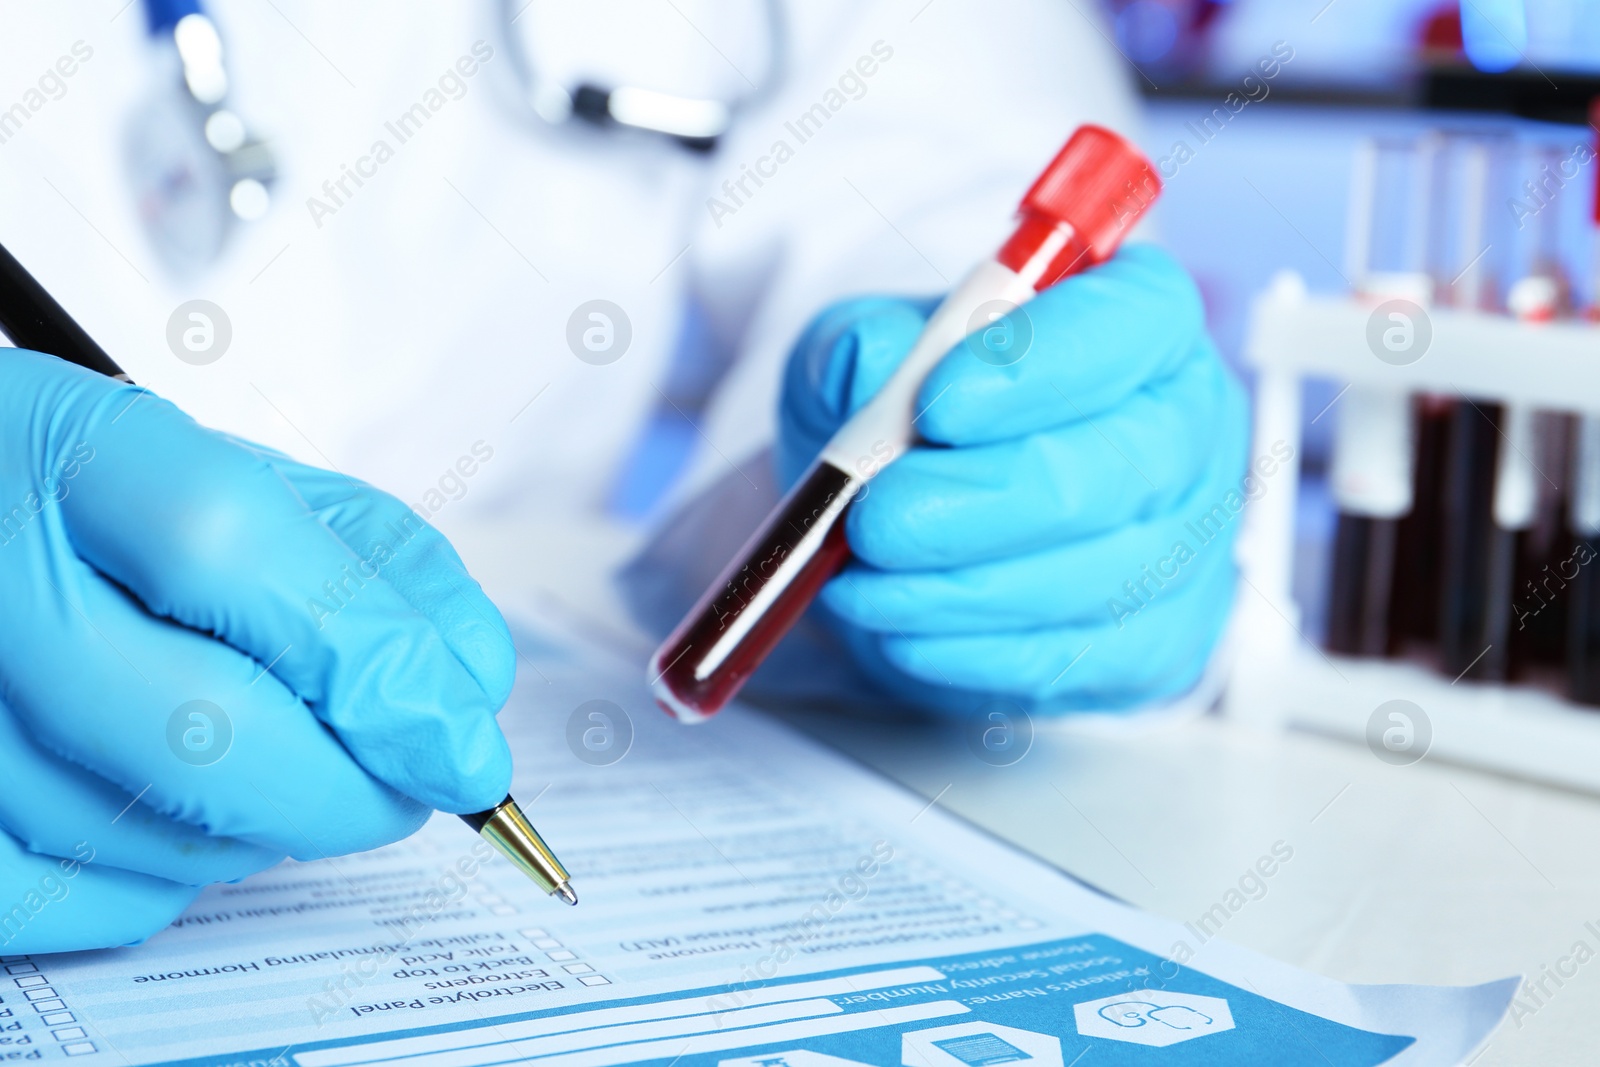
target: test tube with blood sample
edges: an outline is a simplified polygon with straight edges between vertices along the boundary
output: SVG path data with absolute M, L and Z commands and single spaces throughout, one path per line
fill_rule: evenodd
M 1352 384 L 1339 396 L 1329 484 L 1338 510 L 1330 581 L 1326 642 L 1331 651 L 1350 655 L 1383 656 L 1389 652 L 1393 593 L 1406 577 L 1395 570 L 1402 526 L 1413 508 L 1414 418 L 1412 398 L 1394 389 Z M 1403 363 L 1432 295 L 1432 280 L 1423 268 L 1427 245 L 1426 214 L 1436 141 L 1427 136 L 1417 143 L 1369 140 L 1356 148 L 1346 240 L 1347 275 L 1360 298 L 1381 317 L 1384 350 L 1373 357 Z
M 1573 701 L 1600 706 L 1600 561 L 1595 558 L 1600 552 L 1600 413 L 1589 412 L 1579 415 L 1574 431 L 1569 519 L 1575 543 L 1571 566 L 1576 568 L 1568 595 L 1568 625 L 1567 658 L 1568 692 Z M 1595 255 L 1591 279 L 1591 300 L 1587 316 L 1600 330 L 1600 173 L 1597 174 L 1591 233 Z M 1590 104 L 1590 125 L 1600 124 L 1600 97 Z
M 1505 556 L 1495 520 L 1497 480 L 1512 489 L 1511 481 L 1497 478 L 1497 466 L 1507 431 L 1515 430 L 1531 441 L 1531 411 L 1513 415 L 1488 398 L 1463 397 L 1454 404 L 1446 448 L 1443 538 L 1440 553 L 1439 649 L 1441 670 L 1452 678 L 1504 681 L 1509 661 L 1501 625 L 1509 615 L 1510 569 L 1495 562 Z M 1491 311 L 1498 307 L 1499 263 L 1509 242 L 1503 233 L 1490 231 L 1504 214 L 1498 190 L 1506 174 L 1506 139 L 1495 134 L 1451 137 L 1460 161 L 1452 170 L 1461 178 L 1457 193 L 1454 261 L 1465 264 L 1450 285 L 1453 303 L 1465 310 Z M 1522 524 L 1522 506 L 1520 501 L 1501 510 L 1501 518 Z M 1521 468 L 1515 461 L 1508 468 L 1508 476 Z
M 850 555 L 843 522 L 854 498 L 880 470 L 915 445 L 914 404 L 925 375 L 964 337 L 993 320 L 990 309 L 1019 307 L 1049 285 L 1107 260 L 1160 193 L 1161 184 L 1151 164 L 1137 149 L 1108 129 L 1080 126 L 1022 199 L 1017 228 L 992 260 L 980 264 L 939 304 L 905 359 L 875 397 L 840 427 L 812 464 L 653 656 L 647 674 L 658 704 L 682 721 L 699 722 L 724 707 L 802 614 L 823 585 L 845 565 Z

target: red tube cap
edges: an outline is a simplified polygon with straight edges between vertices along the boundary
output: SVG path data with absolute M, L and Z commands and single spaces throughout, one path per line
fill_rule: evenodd
M 1084 124 L 1072 136 L 1022 199 L 1021 212 L 1041 215 L 1070 224 L 1089 251 L 1090 266 L 1110 258 L 1125 235 L 1156 200 L 1162 187 L 1156 172 L 1144 155 L 1126 140 L 1104 127 Z

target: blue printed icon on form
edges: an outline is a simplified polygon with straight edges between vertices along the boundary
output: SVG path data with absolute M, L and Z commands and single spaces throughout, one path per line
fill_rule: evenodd
M 717 1067 L 873 1067 L 866 1063 L 804 1049 L 792 1049 L 759 1056 L 720 1060 Z
M 970 1067 L 989 1067 L 993 1065 L 1031 1059 L 1031 1056 L 991 1032 L 934 1041 L 933 1045 L 947 1052 Z
M 1181 1030 L 1196 1029 L 1211 1026 L 1213 1019 L 1182 1005 L 1159 1005 L 1146 1001 L 1123 1001 L 1105 1006 L 1098 1011 L 1100 1016 L 1121 1026 L 1133 1027 L 1140 1026 L 1152 1021 Z M 1193 1023 L 1185 1016 L 1193 1018 Z
M 1234 1029 L 1234 1022 L 1227 1001 L 1222 998 L 1162 991 L 1140 996 L 1119 995 L 1081 1003 L 1073 1007 L 1079 1035 L 1155 1047 L 1163 1047 L 1206 1035 Z
M 1060 1039 L 1054 1035 L 993 1023 L 977 1021 L 903 1033 L 902 1038 L 902 1067 L 997 1067 L 1002 1064 L 1026 1062 L 1027 1067 L 1064 1067 Z

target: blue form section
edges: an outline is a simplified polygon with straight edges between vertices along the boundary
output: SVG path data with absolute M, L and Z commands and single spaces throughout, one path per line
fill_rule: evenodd
M 640 1067 L 716 1067 L 723 1060 L 761 1057 L 774 1067 L 801 1067 L 782 1058 L 798 1049 L 877 1067 L 902 1067 L 902 1035 L 954 1026 L 970 1031 L 926 1041 L 937 1052 L 911 1058 L 920 1067 L 990 1067 L 1013 1062 L 1028 1067 L 1065 1067 L 1092 1046 L 1086 1065 L 1271 1065 L 1275 1067 L 1367 1067 L 1385 1062 L 1414 1042 L 1414 1037 L 1367 1032 L 1300 1011 L 1107 937 L 1089 935 L 984 953 L 910 960 L 818 973 L 778 974 L 772 980 L 605 1002 L 605 1007 L 705 998 L 712 1011 L 735 1010 L 758 990 L 764 995 L 790 984 L 923 965 L 945 974 L 945 978 L 830 997 L 845 1012 L 878 1017 L 859 1031 L 634 1061 Z M 497 1016 L 493 1026 L 467 1023 L 374 1034 L 365 1038 L 294 1046 L 295 1053 L 426 1034 L 462 1033 L 462 1047 L 498 1043 L 495 1027 L 526 1020 L 553 1018 L 602 1006 L 590 1004 L 575 1008 Z M 1117 1033 L 1196 1032 L 1163 1047 L 1079 1034 L 1074 1004 L 1103 1001 L 1090 1025 Z M 178 1061 L 172 1067 L 224 1067 L 242 1062 L 293 1065 L 279 1047 Z M 883 1012 L 954 1000 L 969 1010 L 902 1024 L 888 1023 Z M 1233 1028 L 1220 1030 L 1221 1009 L 1173 1002 L 1171 993 L 1224 1000 Z M 539 1064 L 508 1044 L 481 1057 L 481 1062 Z M 1018 1038 L 1016 1030 L 1045 1043 Z M 384 1061 L 403 1067 L 405 1058 Z

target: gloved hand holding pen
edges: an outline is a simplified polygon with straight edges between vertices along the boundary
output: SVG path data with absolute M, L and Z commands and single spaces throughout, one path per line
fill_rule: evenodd
M 162 399 L 43 354 L 8 350 L 0 364 L 0 599 L 8 623 L 0 658 L 0 897 L 0 939 L 7 954 L 107 947 L 141 940 L 168 924 L 207 883 L 236 880 L 289 856 L 310 860 L 368 849 L 409 835 L 435 810 L 475 812 L 494 807 L 508 792 L 511 757 L 493 716 L 509 695 L 516 663 L 505 624 L 446 541 L 397 499 L 337 473 L 314 469 L 205 429 Z
M 1008 697 L 1030 711 L 1124 708 L 1177 696 L 1195 684 L 1224 625 L 1233 597 L 1235 520 L 1203 545 L 1184 525 L 1239 488 L 1249 431 L 1245 398 L 1206 335 L 1198 291 L 1173 259 L 1151 246 L 1129 246 L 1108 263 L 1052 286 L 996 327 L 1018 348 L 990 353 L 974 337 L 954 348 L 924 382 L 916 405 L 921 445 L 879 473 L 848 514 L 846 534 L 855 560 L 821 593 L 822 606 L 864 668 L 895 694 L 913 704 L 957 715 L 973 715 L 987 698 Z M 876 392 L 918 336 L 934 302 L 867 297 L 838 304 L 816 317 L 792 353 L 784 379 L 778 453 L 783 481 L 791 484 L 838 426 Z M 1134 600 L 1123 585 L 1131 580 L 1152 592 Z M 1146 567 L 1166 574 L 1159 585 L 1145 579 Z

